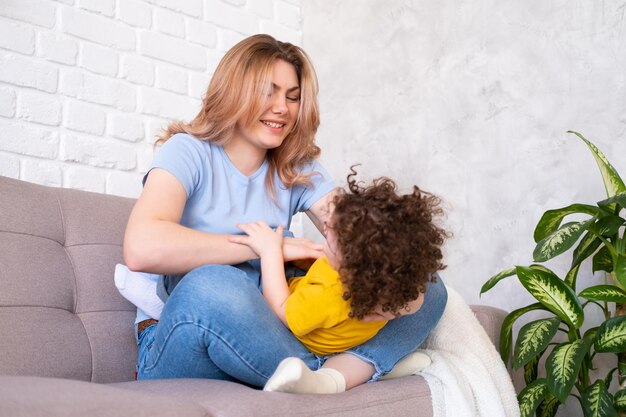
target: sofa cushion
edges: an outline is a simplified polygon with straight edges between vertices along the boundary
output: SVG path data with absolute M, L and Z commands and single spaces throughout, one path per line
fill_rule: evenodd
M 23 417 L 48 417 L 52 416 L 75 417 L 111 417 L 115 416 L 150 417 L 162 416 L 181 417 L 212 416 L 209 412 L 197 404 L 166 396 L 159 396 L 145 393 L 129 391 L 111 386 L 80 381 L 34 377 L 6 376 L 0 376 L 0 416 Z
M 432 417 L 432 410 L 430 392 L 427 384 L 421 376 L 410 376 L 402 378 L 361 385 L 341 394 L 333 395 L 308 395 L 267 392 L 247 387 L 233 382 L 195 379 L 148 380 L 129 383 L 112 384 L 113 386 L 139 392 L 166 395 L 186 403 L 191 402 L 199 404 L 208 410 L 212 416 L 229 417 L 247 417 L 251 416 L 278 417 L 316 416 L 369 417 L 418 415 L 422 417 Z
M 122 245 L 124 230 L 134 200 L 82 191 L 42 186 L 0 176 L 0 308 L 0 374 L 15 375 L 32 375 L 68 378 L 98 382 L 116 382 L 134 379 L 136 348 L 133 325 L 136 308 L 120 296 L 113 283 L 114 264 L 122 261 Z

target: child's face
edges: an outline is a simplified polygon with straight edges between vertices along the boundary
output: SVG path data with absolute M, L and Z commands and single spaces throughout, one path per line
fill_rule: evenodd
M 325 230 L 326 238 L 323 250 L 325 255 L 328 259 L 330 264 L 335 270 L 339 269 L 341 257 L 339 252 L 336 233 L 332 227 L 325 225 Z

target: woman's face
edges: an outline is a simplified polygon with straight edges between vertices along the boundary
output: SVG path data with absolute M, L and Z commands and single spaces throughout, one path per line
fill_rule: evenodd
M 300 88 L 295 68 L 288 62 L 278 59 L 274 64 L 272 74 L 272 81 L 264 109 L 260 117 L 249 126 L 242 126 L 241 123 L 237 123 L 233 140 L 243 140 L 260 149 L 267 150 L 280 146 L 295 124 L 297 119 L 300 105 Z

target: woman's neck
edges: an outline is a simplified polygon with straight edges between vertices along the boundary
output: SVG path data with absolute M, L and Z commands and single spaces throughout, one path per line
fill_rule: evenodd
M 256 172 L 260 168 L 264 161 L 267 153 L 267 151 L 253 146 L 246 146 L 246 143 L 231 140 L 224 145 L 223 147 L 228 157 L 235 167 L 245 176 L 250 176 Z

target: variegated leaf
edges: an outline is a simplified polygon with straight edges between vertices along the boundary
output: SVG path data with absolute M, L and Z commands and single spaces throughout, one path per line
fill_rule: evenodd
M 595 338 L 595 350 L 598 352 L 610 352 L 617 353 L 626 351 L 626 316 L 617 316 L 619 317 L 614 317 L 607 320 L 600 325 Z
M 534 357 L 524 365 L 524 380 L 527 385 L 536 380 L 538 375 L 538 369 L 539 361 L 541 357 L 545 351 Z
M 492 288 L 500 281 L 505 278 L 510 276 L 515 275 L 516 271 L 514 267 L 502 271 L 499 273 L 491 277 L 482 287 L 480 291 L 480 295 L 486 292 Z
M 607 199 L 601 201 L 597 203 L 599 205 L 597 206 L 605 207 L 609 207 L 613 204 L 616 203 L 622 208 L 626 208 L 626 192 L 622 192 L 620 193 L 615 195 Z
M 587 417 L 616 417 L 617 415 L 615 408 L 613 406 L 613 400 L 603 380 L 599 379 L 586 389 L 582 394 L 582 402 L 584 415 Z
M 623 290 L 613 285 L 598 285 L 596 286 L 588 287 L 579 293 L 579 296 L 588 300 L 599 301 L 615 302 L 626 303 L 626 291 Z
M 591 233 L 586 233 L 581 240 L 578 246 L 574 249 L 573 253 L 573 257 L 571 267 L 573 268 L 581 263 L 595 252 L 601 244 L 601 240 Z
M 539 242 L 549 235 L 555 232 L 559 227 L 564 218 L 569 215 L 577 213 L 588 214 L 594 216 L 599 213 L 598 207 L 584 204 L 573 204 L 566 207 L 546 211 L 542 216 L 537 225 L 534 232 L 534 238 L 535 242 Z
M 537 244 L 533 252 L 533 259 L 537 262 L 544 262 L 566 251 L 572 247 L 580 237 L 585 230 L 592 224 L 594 218 L 583 222 L 572 222 L 564 224 L 563 226 L 553 233 L 547 236 Z
M 530 268 L 541 271 L 551 274 L 556 275 L 553 271 L 543 265 L 539 264 L 532 264 L 531 263 Z
M 537 417 L 554 417 L 556 414 L 561 403 L 558 399 L 548 392 L 545 398 L 539 406 L 537 412 Z
M 626 289 L 626 255 L 622 254 L 618 254 L 615 259 L 614 266 L 614 270 L 615 276 L 618 282 Z
M 573 131 L 568 131 L 568 133 L 573 133 L 585 142 L 588 147 L 592 152 L 601 173 L 606 191 L 607 197 L 611 197 L 615 195 L 626 191 L 626 186 L 613 166 L 609 162 L 605 156 L 595 145 L 585 138 L 580 133 Z
M 535 357 L 547 347 L 556 333 L 561 322 L 560 318 L 553 318 L 536 320 L 526 324 L 520 329 L 514 350 L 513 361 L 513 367 L 516 369 L 522 366 Z
M 564 321 L 573 327 L 578 328 L 582 325 L 584 318 L 583 309 L 573 290 L 556 275 L 530 268 L 518 266 L 516 268 L 518 277 L 523 286 L 529 291 L 529 293 L 548 309 Z
M 551 393 L 562 402 L 565 402 L 578 376 L 583 359 L 588 350 L 588 345 L 581 339 L 570 343 L 565 343 L 555 347 L 546 362 L 547 380 L 548 387 Z
M 619 411 L 626 411 L 626 389 L 619 389 L 614 395 L 614 407 Z
M 503 321 L 501 328 L 499 344 L 499 349 L 502 360 L 508 366 L 511 353 L 512 339 L 512 329 L 516 320 L 524 314 L 530 311 L 546 308 L 540 303 L 536 303 L 531 305 L 515 310 L 508 314 Z
M 532 417 L 535 411 L 544 398 L 547 392 L 547 384 L 545 378 L 541 378 L 528 385 L 522 390 L 518 396 L 518 401 L 520 408 L 520 417 Z
M 576 290 L 576 286 L 577 278 L 580 266 L 580 264 L 579 264 L 570 269 L 570 270 L 567 274 L 564 280 L 565 283 L 571 288 L 575 291 Z
M 625 221 L 622 217 L 615 215 L 607 215 L 600 218 L 593 224 L 589 226 L 588 230 L 605 237 L 611 237 L 616 234 Z
M 613 271 L 613 259 L 607 246 L 603 246 L 594 256 L 592 260 L 592 270 L 594 273 L 598 271 L 604 271 L 609 273 Z

